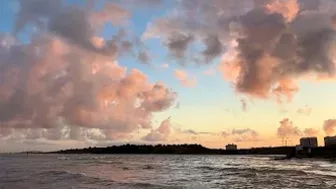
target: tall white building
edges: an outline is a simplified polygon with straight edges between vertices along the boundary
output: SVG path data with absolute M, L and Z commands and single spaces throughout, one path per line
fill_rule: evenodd
M 326 136 L 325 138 L 324 136 L 325 147 L 335 146 L 336 148 L 336 136 Z
M 300 144 L 302 147 L 309 148 L 314 148 L 318 147 L 318 142 L 317 137 L 304 137 L 306 138 L 301 138 L 300 140 Z

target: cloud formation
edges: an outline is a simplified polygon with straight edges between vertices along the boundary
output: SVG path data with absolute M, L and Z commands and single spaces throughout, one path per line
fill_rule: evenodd
M 236 142 L 253 141 L 257 141 L 259 136 L 259 133 L 256 131 L 252 129 L 233 129 L 231 134 L 232 134 L 233 138 L 234 136 L 234 141 Z
M 215 0 L 205 1 L 197 0 L 193 1 L 181 0 L 173 13 L 155 20 L 148 27 L 143 38 L 159 38 L 163 40 L 171 53 L 176 59 L 186 58 L 190 62 L 206 64 L 217 58 L 226 57 L 226 53 L 231 53 L 231 59 L 223 58 L 221 68 L 225 77 L 234 83 L 237 92 L 259 98 L 274 98 L 281 102 L 290 101 L 299 89 L 296 81 L 307 78 L 307 74 L 317 79 L 335 77 L 335 27 L 336 3 L 331 0 L 318 1 L 310 0 L 293 0 L 289 1 L 281 0 L 243 0 L 239 1 L 233 0 Z M 200 50 L 199 45 L 205 49 Z
M 184 130 L 178 129 L 177 132 L 180 133 L 184 134 L 197 135 L 217 135 L 216 133 L 210 132 L 200 132 L 190 129 Z
M 176 78 L 186 87 L 195 87 L 197 84 L 197 80 L 195 76 L 190 76 L 186 71 L 182 70 L 175 70 L 174 75 L 175 73 Z
M 124 52 L 126 44 L 132 42 L 121 29 L 110 41 L 96 36 L 105 21 L 117 25 L 122 24 L 123 20 L 129 18 L 129 13 L 117 5 L 109 4 L 106 9 L 93 12 L 79 6 L 64 5 L 60 0 L 52 1 L 38 0 L 26 1 L 22 0 L 14 35 L 0 35 L 0 137 L 5 138 L 32 139 L 59 140 L 112 140 L 125 138 L 140 128 L 150 129 L 152 125 L 152 113 L 166 110 L 174 104 L 176 94 L 169 89 L 162 83 L 151 83 L 145 74 L 136 69 L 128 70 L 124 67 L 119 65 L 117 60 Z M 36 25 L 37 29 L 28 43 L 23 43 L 16 38 L 16 34 L 22 31 L 28 23 Z
M 156 129 L 152 130 L 149 134 L 143 137 L 142 140 L 148 141 L 152 142 L 165 141 L 167 140 L 172 130 L 171 122 L 170 117 L 161 122 L 160 126 Z
M 245 129 L 234 129 L 231 131 L 224 131 L 219 134 L 224 138 L 230 138 L 235 142 L 244 142 L 255 141 L 259 140 L 259 133 L 256 131 L 252 129 L 247 128 Z
M 33 24 L 35 28 L 41 32 L 47 32 L 54 35 L 71 44 L 83 49 L 111 57 L 112 59 L 117 60 L 118 56 L 127 53 L 136 56 L 140 62 L 148 63 L 150 59 L 147 51 L 139 41 L 136 36 L 129 34 L 123 27 L 131 17 L 131 12 L 120 5 L 109 2 L 106 1 L 102 9 L 90 9 L 77 5 L 75 6 L 67 5 L 61 0 L 50 1 L 42 0 L 32 0 L 30 1 L 20 0 L 20 7 L 14 29 L 14 35 L 24 31 L 26 25 Z M 108 22 L 113 25 L 118 33 L 111 37 L 114 39 L 104 40 L 97 36 Z M 93 6 L 98 2 L 95 1 L 83 1 Z
M 280 121 L 280 125 L 277 130 L 277 136 L 282 138 L 295 137 L 303 136 L 308 137 L 317 137 L 319 133 L 319 130 L 314 128 L 309 128 L 301 129 L 295 126 L 292 121 L 287 118 L 284 118 L 284 119 Z
M 328 119 L 330 120 L 325 120 L 324 123 L 323 127 L 324 131 L 327 135 L 335 135 L 336 133 L 336 119 Z
M 297 136 L 300 136 L 301 134 L 301 132 L 299 128 L 295 126 L 294 125 L 292 121 L 291 121 L 287 118 L 286 118 L 280 121 L 280 127 L 278 127 L 277 131 L 277 135 L 282 138 Z

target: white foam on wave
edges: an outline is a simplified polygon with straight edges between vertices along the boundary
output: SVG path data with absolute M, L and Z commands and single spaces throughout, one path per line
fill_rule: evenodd
M 61 156 L 56 158 L 59 160 L 70 160 L 70 158 L 69 157 Z
M 336 172 L 328 171 L 312 170 L 314 171 L 308 170 L 310 171 L 307 170 L 303 172 L 307 173 L 316 174 L 316 175 L 331 176 L 336 177 Z

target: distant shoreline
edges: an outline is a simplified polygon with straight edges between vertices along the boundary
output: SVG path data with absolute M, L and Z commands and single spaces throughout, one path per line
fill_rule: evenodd
M 154 145 L 142 145 L 124 144 L 126 145 L 103 147 L 91 147 L 79 149 L 72 149 L 62 150 L 51 152 L 44 152 L 46 153 L 69 154 L 177 154 L 194 155 L 192 154 L 199 155 L 208 155 L 206 154 L 213 155 L 244 155 L 256 154 L 265 155 L 285 155 L 292 151 L 296 147 L 265 147 L 245 149 L 232 150 L 218 149 L 207 148 L 201 145 L 197 144 L 186 144 L 166 145 L 162 144 Z
M 70 149 L 54 151 L 46 152 L 31 151 L 29 152 L 22 152 L 19 154 L 87 154 L 141 154 L 160 154 L 165 155 L 169 154 L 176 155 L 283 155 L 283 158 L 278 159 L 305 158 L 332 159 L 336 159 L 336 147 L 330 148 L 322 147 L 312 148 L 308 154 L 308 150 L 304 150 L 298 153 L 296 151 L 294 146 L 266 147 L 262 147 L 245 149 L 230 150 L 220 149 L 215 149 L 207 148 L 199 144 L 186 144 L 166 145 L 162 144 L 154 145 L 142 145 L 126 144 L 118 146 L 98 147 L 92 147 L 77 149 Z

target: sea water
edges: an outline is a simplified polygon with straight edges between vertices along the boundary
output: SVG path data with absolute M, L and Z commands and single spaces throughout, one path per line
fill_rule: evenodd
M 316 189 L 331 188 L 336 188 L 336 164 L 330 161 L 306 159 L 298 160 L 289 160 L 275 161 L 272 156 L 234 156 L 212 155 L 62 155 L 58 154 L 42 155 L 34 155 L 12 154 L 12 155 L 0 155 L 0 189 L 78 189 L 76 188 L 85 189 L 103 189 L 107 188 L 116 189 L 131 189 L 142 188 L 173 189 L 194 188 L 198 189 L 209 188 L 238 188 L 258 188 L 262 189 L 267 188 L 277 189 L 290 188 L 312 188 Z

